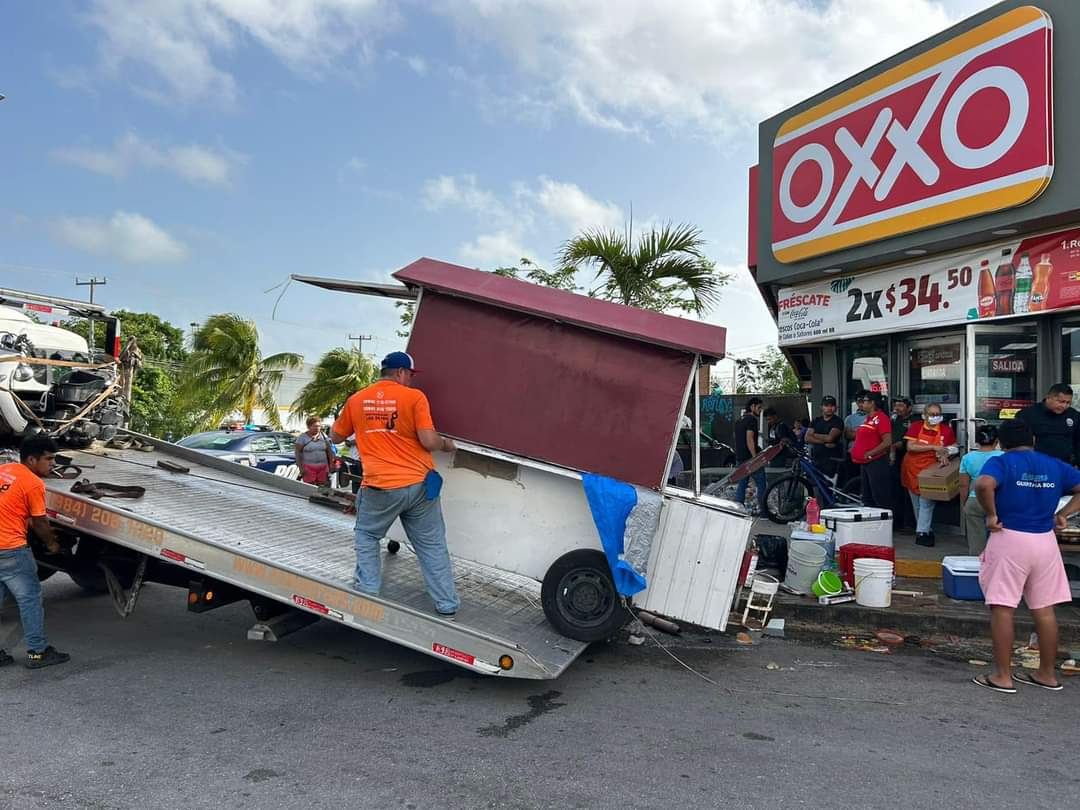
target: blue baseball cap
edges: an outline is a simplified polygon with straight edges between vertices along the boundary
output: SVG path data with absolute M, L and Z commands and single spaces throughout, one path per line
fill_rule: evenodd
M 384 357 L 381 363 L 381 369 L 404 369 L 416 372 L 413 359 L 407 352 L 392 352 Z

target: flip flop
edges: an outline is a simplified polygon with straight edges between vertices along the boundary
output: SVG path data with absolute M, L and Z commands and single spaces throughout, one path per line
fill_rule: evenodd
M 1033 686 L 1050 691 L 1059 691 L 1063 690 L 1063 685 L 1059 683 L 1053 685 L 1042 682 L 1036 679 L 1031 675 L 1025 671 L 1021 671 L 1013 674 L 1013 680 L 1022 684 Z
M 1008 688 L 999 686 L 991 682 L 988 676 L 984 675 L 973 677 L 971 682 L 981 687 L 989 689 L 996 692 L 1007 694 L 1016 694 L 1017 690 L 1013 687 Z

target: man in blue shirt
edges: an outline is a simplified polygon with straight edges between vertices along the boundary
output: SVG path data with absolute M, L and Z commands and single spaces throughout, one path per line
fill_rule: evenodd
M 1080 472 L 1060 460 L 1035 451 L 1031 427 L 1018 419 L 1003 423 L 998 436 L 1005 454 L 987 460 L 975 484 L 977 498 L 984 511 L 990 536 L 983 556 L 979 577 L 986 603 L 990 608 L 995 667 L 992 674 L 973 678 L 975 684 L 1000 692 L 1015 693 L 1014 682 L 1054 691 L 1061 690 L 1055 671 L 1059 632 L 1053 605 L 1071 601 L 1071 592 L 1053 527 L 1065 528 L 1067 516 L 1080 511 Z M 1033 676 L 1024 671 L 1012 675 L 1011 660 L 1014 635 L 1014 614 L 1022 596 L 1032 615 L 1039 638 L 1040 666 Z M 1064 508 L 1057 510 L 1062 495 L 1073 495 Z

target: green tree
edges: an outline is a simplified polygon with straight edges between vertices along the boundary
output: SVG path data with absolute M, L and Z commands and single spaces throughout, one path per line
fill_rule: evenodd
M 760 358 L 745 358 L 736 360 L 737 378 L 737 393 L 765 394 L 770 395 L 795 394 L 800 393 L 800 382 L 789 361 L 777 347 L 769 347 Z
M 339 347 L 326 352 L 314 367 L 312 380 L 305 385 L 291 407 L 291 413 L 299 416 L 310 415 L 322 418 L 328 415 L 337 416 L 350 395 L 372 383 L 377 375 L 374 364 L 357 350 Z
M 528 281 L 539 285 L 571 292 L 580 292 L 581 288 L 577 285 L 575 268 L 561 267 L 551 271 L 547 271 L 527 258 L 520 258 L 518 267 L 510 267 L 506 266 L 495 268 L 493 272 L 497 275 Z
M 275 395 L 286 370 L 299 368 L 304 360 L 299 354 L 285 352 L 263 357 L 259 347 L 259 336 L 255 323 L 233 313 L 211 315 L 194 335 L 193 349 L 186 362 L 182 373 L 179 393 L 182 402 L 192 407 L 204 409 L 199 421 L 201 427 L 211 426 L 234 411 L 239 411 L 248 423 L 253 419 L 255 409 L 260 407 L 273 427 L 281 429 L 281 422 Z
M 626 233 L 598 230 L 586 231 L 564 244 L 558 257 L 559 273 L 565 276 L 588 270 L 595 273 L 589 295 L 631 306 L 658 311 L 680 311 L 703 315 L 719 300 L 721 288 L 730 281 L 730 275 L 716 271 L 714 263 L 705 257 L 702 251 L 705 243 L 700 230 L 687 224 L 674 225 L 667 224 L 641 234 L 634 244 L 629 227 Z

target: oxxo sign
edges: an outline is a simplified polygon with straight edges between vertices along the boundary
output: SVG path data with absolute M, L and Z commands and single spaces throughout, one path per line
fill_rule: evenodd
M 791 262 L 1028 202 L 1038 196 L 1050 181 L 1053 169 L 1051 51 L 1052 24 L 1046 12 L 1026 5 L 1006 13 L 787 120 L 778 131 L 773 150 L 772 249 L 779 262 Z

